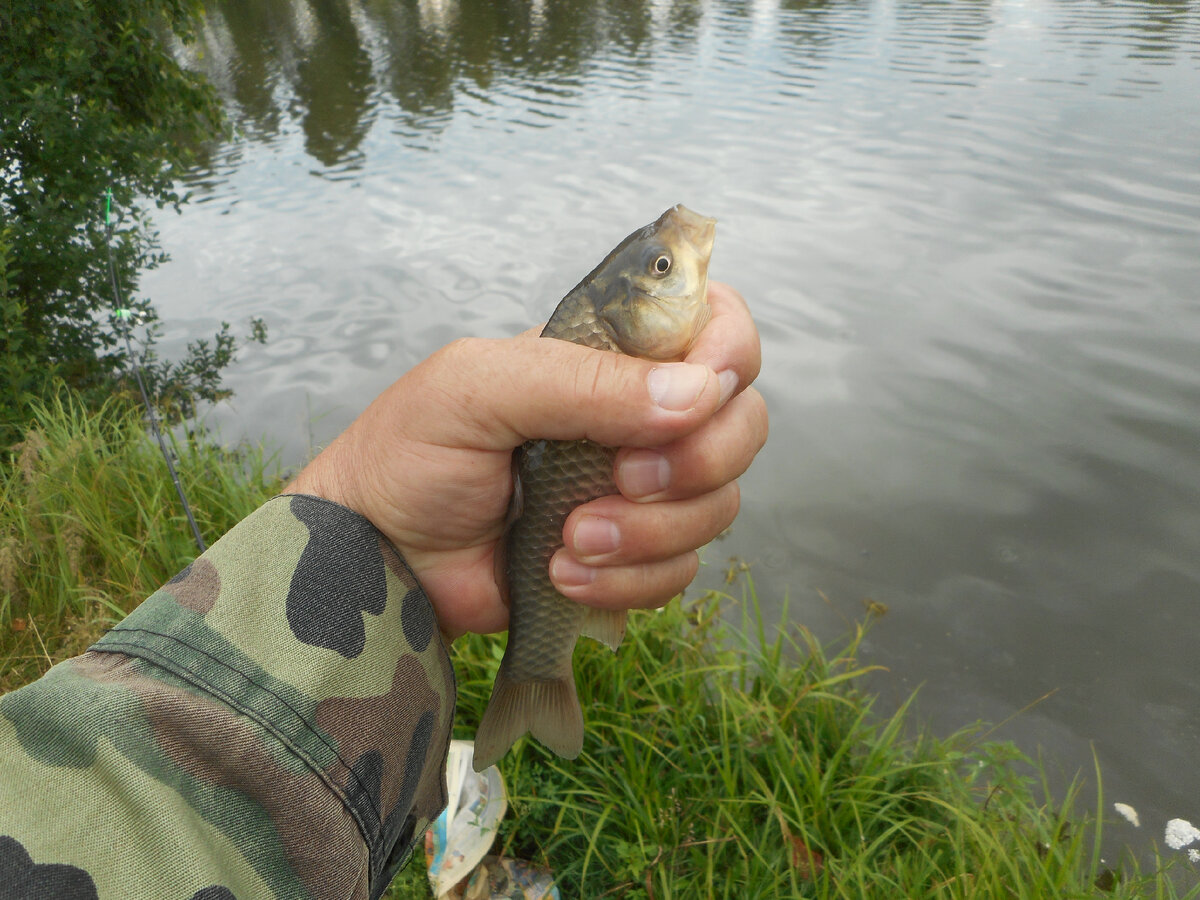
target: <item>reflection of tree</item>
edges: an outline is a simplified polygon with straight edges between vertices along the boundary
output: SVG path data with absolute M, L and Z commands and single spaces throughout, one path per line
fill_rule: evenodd
M 371 123 L 376 97 L 390 98 L 400 115 L 403 132 L 432 134 L 444 127 L 460 93 L 484 94 L 503 84 L 510 93 L 573 96 L 586 79 L 589 62 L 600 57 L 623 64 L 622 78 L 634 78 L 662 57 L 679 54 L 695 43 L 708 16 L 727 37 L 743 33 L 760 10 L 753 0 L 366 0 L 214 0 L 199 53 L 185 54 L 220 87 L 241 126 L 252 133 L 273 134 L 291 116 L 302 120 L 308 151 L 325 165 L 339 164 L 355 154 Z M 974 59 L 961 45 L 984 38 L 993 26 L 992 0 L 896 0 L 896 66 L 905 69 L 930 65 L 930 53 Z M 1073 21 L 1124 29 L 1133 55 L 1174 53 L 1179 29 L 1189 27 L 1193 7 L 1188 0 L 1132 0 L 1118 9 L 1104 4 L 1070 6 Z M 778 0 L 771 24 L 786 55 L 810 69 L 815 56 L 842 32 L 822 20 L 831 13 L 866 15 L 871 5 L 863 0 Z
M 943 37 L 939 40 L 952 40 L 975 41 L 984 38 L 994 25 L 992 0 L 901 0 L 896 6 L 896 21 L 902 28 L 901 34 L 911 31 L 914 37 L 933 32 Z
M 489 89 L 499 81 L 538 82 L 569 80 L 592 57 L 607 51 L 636 66 L 652 63 L 655 20 L 650 0 L 610 0 L 590 3 L 561 0 L 294 0 L 218 0 L 208 11 L 210 23 L 191 64 L 204 71 L 223 91 L 241 125 L 253 133 L 274 134 L 296 105 L 300 109 L 309 152 L 327 166 L 343 161 L 356 151 L 370 124 L 373 91 L 389 95 L 406 115 L 405 125 L 415 131 L 440 127 L 461 89 Z M 705 8 L 704 0 L 675 0 L 666 8 L 664 37 L 674 45 L 695 39 Z
M 251 126 L 265 133 L 273 133 L 278 129 L 281 111 L 276 104 L 274 95 L 285 68 L 293 69 L 297 46 L 303 46 L 294 33 L 296 23 L 292 6 L 287 0 L 260 0 L 250 3 L 233 0 L 221 0 L 207 9 L 207 18 L 222 25 L 220 33 L 228 38 L 228 45 L 218 49 L 209 45 L 199 65 L 213 81 L 224 88 L 242 124 Z
M 372 89 L 370 64 L 346 5 L 338 0 L 312 0 L 316 31 L 311 45 L 297 66 L 295 89 L 297 97 L 305 110 L 303 123 L 308 153 L 329 167 L 344 160 L 355 151 L 369 127 L 369 108 Z
M 679 46 L 695 41 L 703 17 L 704 3 L 700 0 L 673 0 L 667 11 L 665 37 L 673 46 Z
M 422 15 L 416 0 L 405 2 L 383 0 L 370 6 L 368 13 L 382 40 L 384 70 L 376 75 L 384 81 L 381 87 L 395 99 L 401 109 L 409 113 L 409 125 L 419 128 L 424 119 L 436 117 L 452 108 L 456 75 L 448 52 L 449 33 L 460 26 L 456 3 L 446 2 L 438 3 L 439 15 Z
M 1129 27 L 1139 40 L 1130 51 L 1131 56 L 1154 55 L 1172 59 L 1175 51 L 1179 49 L 1178 40 L 1180 30 L 1191 26 L 1195 4 L 1188 0 L 1133 0 L 1127 11 L 1138 10 L 1142 15 L 1129 18 Z
M 445 0 L 436 19 L 420 9 L 415 0 L 404 3 L 381 3 L 368 11 L 388 40 L 387 88 L 403 109 L 416 113 L 440 113 L 451 109 L 456 88 L 466 81 L 485 90 L 501 79 L 523 80 L 578 72 L 582 62 L 605 49 L 616 47 L 635 60 L 642 59 L 641 49 L 650 39 L 650 10 L 645 0 L 630 2 L 533 4 L 526 2 L 479 0 Z
M 910 76 L 919 73 L 924 80 L 933 80 L 942 85 L 975 86 L 981 77 L 984 50 L 971 45 L 985 40 L 995 25 L 991 0 L 899 0 L 895 8 L 896 37 L 891 43 L 889 66 Z
M 788 71 L 779 73 L 782 81 L 792 89 L 799 87 L 812 87 L 811 70 L 823 65 L 823 59 L 828 57 L 831 45 L 835 44 L 843 34 L 841 29 L 831 27 L 825 20 L 830 13 L 837 15 L 844 25 L 846 19 L 869 15 L 869 6 L 865 3 L 842 0 L 781 0 L 775 26 L 781 50 L 791 64 Z

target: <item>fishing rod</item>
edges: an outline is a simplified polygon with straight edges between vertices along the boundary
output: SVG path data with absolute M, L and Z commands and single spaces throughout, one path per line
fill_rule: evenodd
M 160 428 L 157 413 L 150 399 L 142 374 L 141 358 L 134 351 L 130 336 L 133 326 L 133 312 L 124 306 L 116 273 L 112 249 L 111 186 L 106 190 L 105 209 L 106 248 L 111 286 L 114 298 L 114 313 L 119 323 L 118 330 L 124 340 L 130 362 L 147 414 L 149 421 L 200 553 L 205 553 L 206 546 L 193 514 Z

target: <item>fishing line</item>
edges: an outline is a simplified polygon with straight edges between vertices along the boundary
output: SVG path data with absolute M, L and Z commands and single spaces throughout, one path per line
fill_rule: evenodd
M 142 375 L 141 358 L 134 352 L 130 336 L 133 325 L 133 312 L 124 306 L 115 270 L 115 263 L 112 251 L 111 188 L 106 189 L 105 211 L 106 247 L 110 280 L 115 302 L 114 313 L 121 324 L 118 329 L 124 340 L 132 369 L 154 434 L 197 545 L 201 553 L 205 552 L 206 546 L 192 512 L 158 423 L 158 416 L 150 400 Z

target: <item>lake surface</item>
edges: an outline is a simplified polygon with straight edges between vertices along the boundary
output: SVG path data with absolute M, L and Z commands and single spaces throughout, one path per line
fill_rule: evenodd
M 1090 774 L 1094 746 L 1105 775 L 1105 797 L 1139 809 L 1141 831 L 1118 820 L 1109 834 L 1147 850 L 1172 816 L 1200 822 L 1200 108 L 1200 7 L 1180 0 L 774 2 L 369 2 L 213 2 L 201 44 L 178 51 L 220 86 L 241 132 L 185 179 L 195 195 L 181 216 L 157 216 L 171 261 L 142 282 L 170 326 L 166 350 L 228 321 L 265 316 L 271 343 L 245 351 L 230 380 L 238 396 L 211 417 L 227 438 L 267 436 L 291 462 L 328 441 L 385 385 L 440 345 L 461 335 L 508 336 L 546 319 L 558 299 L 625 234 L 678 201 L 720 220 L 711 273 L 745 293 L 761 328 L 772 439 L 743 483 L 743 511 L 730 537 L 708 549 L 700 586 L 720 586 L 729 556 L 747 560 L 764 603 L 833 638 L 873 600 L 890 609 L 869 634 L 868 658 L 891 669 L 875 685 L 894 704 L 920 685 L 919 710 L 942 732 L 982 718 L 1005 723 L 994 735 L 1047 751 L 1064 772 Z

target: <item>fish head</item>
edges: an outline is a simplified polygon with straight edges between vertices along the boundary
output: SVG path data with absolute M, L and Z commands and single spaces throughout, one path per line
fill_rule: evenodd
M 715 234 L 715 219 L 702 216 L 680 205 L 669 209 L 654 223 L 634 233 L 615 251 L 609 262 L 603 302 L 597 312 L 612 332 L 618 347 L 626 354 L 652 360 L 678 360 L 684 357 L 711 316 L 711 309 L 707 302 L 707 270 Z

